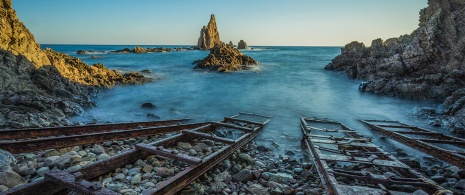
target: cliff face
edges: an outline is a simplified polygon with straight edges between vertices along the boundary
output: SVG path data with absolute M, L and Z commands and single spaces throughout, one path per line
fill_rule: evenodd
M 65 118 L 81 113 L 83 109 L 96 105 L 90 98 L 101 88 L 110 88 L 117 84 L 137 84 L 151 80 L 138 73 L 129 73 L 123 74 L 117 71 L 108 69 L 101 64 L 89 66 L 78 59 L 49 49 L 41 50 L 40 46 L 36 43 L 33 36 L 25 26 L 20 22 L 11 6 L 11 0 L 0 0 L 0 106 L 0 127 L 13 128 L 38 127 L 56 125 L 67 125 L 71 123 Z
M 49 59 L 41 49 L 39 45 L 35 41 L 34 37 L 24 25 L 17 17 L 15 12 L 12 7 L 12 3 L 11 0 L 0 0 L 0 48 L 6 50 L 10 51 L 15 55 L 19 54 L 23 55 L 34 64 L 36 68 L 38 68 L 44 65 L 49 65 L 50 63 Z
M 215 16 L 212 14 L 209 22 L 207 26 L 203 26 L 201 30 L 200 35 L 198 42 L 198 48 L 202 50 L 208 50 L 212 48 L 217 44 L 221 42 L 220 40 L 220 36 L 218 32 L 216 23 Z
M 458 132 L 464 132 L 463 127 L 455 127 L 462 123 L 465 124 L 465 116 L 447 112 L 448 106 L 456 104 L 452 101 L 461 99 L 449 97 L 455 92 L 465 87 L 465 41 L 465 0 L 428 0 L 428 7 L 420 11 L 419 27 L 409 35 L 405 35 L 384 41 L 380 39 L 373 40 L 371 47 L 365 47 L 362 43 L 356 42 L 349 43 L 341 50 L 341 54 L 334 59 L 325 69 L 344 71 L 352 78 L 366 80 L 368 85 L 363 90 L 371 93 L 390 96 L 403 97 L 411 99 L 430 99 L 443 101 L 447 98 L 445 113 L 450 114 L 455 121 L 459 119 L 460 123 L 451 122 L 452 130 Z M 462 110 L 462 106 L 455 105 L 455 109 Z M 455 96 L 462 94 L 458 92 Z

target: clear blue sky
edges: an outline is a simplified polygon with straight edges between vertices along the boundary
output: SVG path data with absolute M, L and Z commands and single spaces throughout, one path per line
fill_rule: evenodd
M 215 14 L 220 35 L 222 41 L 227 42 L 231 40 L 236 44 L 240 39 L 244 39 L 249 45 L 294 45 L 317 46 L 341 46 L 354 40 L 361 41 L 369 46 L 374 38 L 381 38 L 385 39 L 411 33 L 418 26 L 419 10 L 427 6 L 427 0 L 292 0 L 288 1 L 278 0 L 163 0 L 13 0 L 13 6 L 18 16 L 35 36 L 38 43 L 79 44 L 171 44 L 196 45 L 201 27 L 207 24 L 211 13 Z

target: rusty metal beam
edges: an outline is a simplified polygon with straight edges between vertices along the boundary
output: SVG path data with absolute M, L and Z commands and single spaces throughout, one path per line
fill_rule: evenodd
M 136 149 L 145 151 L 149 153 L 161 156 L 179 161 L 185 162 L 191 164 L 195 164 L 193 165 L 199 164 L 202 160 L 199 158 L 180 153 L 175 153 L 174 151 L 165 149 L 162 147 L 156 147 L 141 143 L 136 145 Z
M 120 194 L 110 190 L 103 187 L 102 184 L 98 184 L 92 183 L 82 178 L 82 173 L 78 172 L 72 174 L 62 171 L 54 170 L 45 174 L 45 180 L 52 182 L 65 187 L 71 190 L 80 194 L 89 195 L 117 195 Z
M 410 137 L 406 134 L 393 131 L 386 129 L 375 124 L 375 123 L 364 120 L 360 121 L 364 123 L 371 129 L 376 131 L 397 141 L 413 148 L 420 151 L 440 159 L 453 165 L 457 166 L 462 169 L 465 169 L 465 156 L 460 155 L 453 151 L 438 147 L 429 143 Z M 446 136 L 448 141 L 452 140 L 461 141 L 462 139 L 444 135 Z M 437 134 L 439 133 L 431 131 L 429 132 L 421 132 L 426 133 L 433 135 Z M 454 145 L 458 145 L 457 143 L 448 143 Z M 464 146 L 461 143 L 459 146 Z
M 62 135 L 74 135 L 86 133 L 91 133 L 104 132 L 112 130 L 135 129 L 143 127 L 160 126 L 164 126 L 177 124 L 185 122 L 192 119 L 176 119 L 172 120 L 155 121 L 141 122 L 122 123 L 112 124 L 96 124 L 92 125 L 72 126 L 56 127 L 40 128 L 18 129 L 14 129 L 0 130 L 0 140 L 25 139 Z
M 203 133 L 196 131 L 189 130 L 185 130 L 181 132 L 185 134 L 190 134 L 194 136 L 203 138 L 211 140 L 218 141 L 228 144 L 232 144 L 235 143 L 235 140 L 219 137 L 212 134 Z
M 238 122 L 248 123 L 256 125 L 260 125 L 263 123 L 248 120 L 235 118 L 229 117 L 224 117 L 224 121 L 227 122 L 237 121 Z
M 19 141 L 6 141 L 0 142 L 0 149 L 8 151 L 15 154 L 42 150 L 54 148 L 59 148 L 103 142 L 107 141 L 124 139 L 129 138 L 149 136 L 171 132 L 179 131 L 198 127 L 206 125 L 208 123 L 194 123 L 192 124 L 174 125 L 168 126 L 154 127 L 138 129 L 129 130 L 115 131 L 103 133 L 95 133 L 80 135 L 76 135 L 57 137 L 52 138 L 34 139 Z

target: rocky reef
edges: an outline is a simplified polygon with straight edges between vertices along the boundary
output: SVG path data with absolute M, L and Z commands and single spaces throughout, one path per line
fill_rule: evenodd
M 242 40 L 241 39 L 238 43 L 237 49 L 249 49 L 249 48 L 246 42 Z
M 0 0 L 0 12 L 2 16 L 0 23 L 0 105 L 0 128 L 17 128 L 38 127 L 62 125 L 70 125 L 67 117 L 79 114 L 86 108 L 96 105 L 90 98 L 99 90 L 112 87 L 118 84 L 138 84 L 152 80 L 137 73 L 129 73 L 123 74 L 118 71 L 108 69 L 101 64 L 97 64 L 90 66 L 78 59 L 49 49 L 43 50 L 35 41 L 34 37 L 17 17 L 12 7 L 11 0 Z
M 216 70 L 222 72 L 226 72 L 242 70 L 247 69 L 249 65 L 258 65 L 258 62 L 249 56 L 245 55 L 237 49 L 225 43 L 221 42 L 222 43 L 217 44 L 210 50 L 210 54 L 206 57 L 204 59 L 193 62 L 196 66 L 195 65 L 194 69 L 207 69 Z
M 209 50 L 215 46 L 215 45 L 220 43 L 220 36 L 218 32 L 215 17 L 213 13 L 207 26 L 203 26 L 202 30 L 201 28 L 200 36 L 198 40 L 198 46 L 197 44 L 198 49 L 203 50 Z
M 409 35 L 405 35 L 384 41 L 380 39 L 373 40 L 371 47 L 366 47 L 363 43 L 355 42 L 350 43 L 341 49 L 341 54 L 335 58 L 324 69 L 332 70 L 345 71 L 350 78 L 363 80 L 367 82 L 361 87 L 361 91 L 382 95 L 399 97 L 418 100 L 432 100 L 444 102 L 444 109 L 439 112 L 446 115 L 447 123 L 454 133 L 465 134 L 465 92 L 465 72 L 465 11 L 465 2 L 460 0 L 428 0 L 428 7 L 420 11 L 419 27 Z

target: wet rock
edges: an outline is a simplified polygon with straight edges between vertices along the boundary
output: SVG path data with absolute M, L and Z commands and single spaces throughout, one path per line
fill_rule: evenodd
M 139 184 L 141 181 L 142 177 L 140 173 L 139 173 L 135 175 L 134 175 L 132 179 L 131 180 L 131 184 L 134 185 Z
M 79 50 L 75 53 L 78 54 L 86 54 L 86 51 L 84 50 Z
M 105 154 L 107 153 L 104 147 L 100 145 L 97 144 L 93 146 L 93 148 L 92 152 L 97 155 L 104 154 L 105 152 Z
M 259 170 L 252 170 L 251 172 L 254 178 L 255 179 L 259 179 L 261 175 L 261 171 Z
M 268 148 L 268 147 L 260 145 L 261 146 L 257 146 L 256 149 L 257 151 L 262 152 L 267 152 L 271 150 Z
M 233 180 L 237 182 L 245 182 L 249 181 L 253 179 L 253 176 L 250 170 L 248 169 L 244 169 L 240 171 L 233 176 Z
M 320 188 L 312 188 L 314 189 L 309 189 L 305 190 L 305 194 L 314 195 L 320 195 L 324 193 L 324 190 Z
M 302 173 L 304 170 L 303 169 L 299 167 L 300 168 L 294 168 L 293 171 L 295 173 Z
M 266 188 L 259 184 L 253 184 L 249 186 L 246 189 L 247 192 L 252 194 L 263 195 L 269 195 L 268 189 L 270 188 Z
M 16 160 L 12 154 L 4 150 L 1 150 L 0 148 L 0 171 L 5 171 L 10 169 L 11 165 L 12 165 L 17 162 L 16 161 Z
M 285 155 L 292 156 L 296 154 L 292 151 L 288 150 L 286 150 Z
M 144 102 L 141 106 L 141 108 L 146 109 L 154 109 L 157 107 L 155 105 L 149 102 L 145 103 Z
M 113 177 L 113 180 L 118 181 L 123 181 L 126 177 L 127 176 L 121 173 L 120 173 Z
M 437 176 L 432 176 L 431 179 L 432 180 L 436 182 L 437 183 L 442 183 L 447 181 L 445 177 L 441 175 L 435 175 Z
M 45 173 L 50 172 L 50 171 L 49 167 L 42 167 L 37 170 L 37 174 L 42 177 L 43 177 Z
M 258 62 L 249 56 L 245 55 L 241 52 L 233 47 L 229 47 L 223 43 L 218 43 L 210 50 L 210 54 L 202 60 L 197 60 L 192 63 L 196 65 L 193 69 L 207 69 L 216 70 L 222 72 L 239 71 L 247 68 L 247 65 L 258 65 Z
M 13 170 L 17 173 L 22 176 L 32 175 L 36 173 L 36 169 L 32 167 L 31 167 L 16 165 L 17 166 L 13 167 Z
M 12 188 L 21 185 L 25 184 L 26 182 L 26 180 L 22 177 L 13 171 L 3 171 L 5 172 L 0 172 L 0 185 L 7 186 L 5 187 Z
M 157 167 L 159 168 L 155 168 L 156 174 L 162 177 L 166 177 L 174 175 L 174 171 L 175 170 L 164 167 Z
M 152 113 L 150 113 L 146 115 L 148 117 L 146 118 L 153 119 L 160 119 L 160 117 Z
M 253 164 L 254 160 L 253 159 L 249 154 L 245 153 L 242 153 L 238 155 L 238 159 L 240 162 L 244 162 L 248 164 Z
M 458 189 L 464 190 L 465 192 L 465 179 L 462 179 L 460 180 L 456 183 L 455 183 L 454 187 Z
M 145 73 L 152 73 L 152 71 L 150 70 L 143 70 L 140 72 Z

